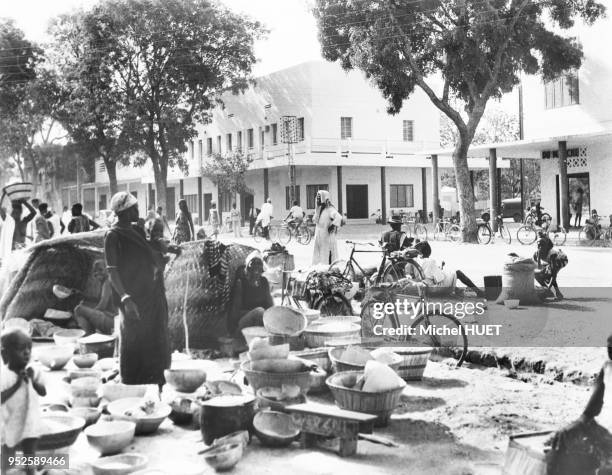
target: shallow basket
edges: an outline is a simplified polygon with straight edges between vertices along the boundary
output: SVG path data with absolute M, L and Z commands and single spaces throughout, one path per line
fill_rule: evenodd
M 310 375 L 310 371 L 291 373 L 276 373 L 251 370 L 250 367 L 251 361 L 244 361 L 241 365 L 241 369 L 244 373 L 249 384 L 256 394 L 258 389 L 265 387 L 282 387 L 283 384 L 288 385 L 293 384 L 298 386 L 301 388 L 302 394 L 306 394 L 310 387 L 311 380 Z
M 344 331 L 317 331 L 317 327 L 322 325 L 313 325 L 306 329 L 303 334 L 307 346 L 311 348 L 316 348 L 325 346 L 326 342 L 333 339 L 356 338 L 360 338 L 361 329 L 358 324 L 351 323 L 347 323 L 347 329 Z
M 363 371 L 365 367 L 365 363 L 364 365 L 355 364 L 346 362 L 339 359 L 340 356 L 345 349 L 344 347 L 335 347 L 329 349 L 329 357 L 332 366 L 333 372 L 358 371 Z M 397 362 L 387 365 L 392 369 L 397 372 L 400 367 L 402 363 L 402 360 L 398 360 Z M 366 348 L 370 351 L 375 348 Z
M 377 419 L 374 424 L 379 427 L 386 426 L 394 409 L 398 406 L 403 387 L 383 392 L 367 392 L 345 387 L 341 382 L 345 377 L 353 377 L 356 379 L 363 375 L 363 371 L 347 371 L 337 373 L 327 378 L 326 383 L 331 391 L 337 406 L 342 409 L 376 415 Z
M 393 348 L 393 351 L 402 357 L 403 359 L 396 371 L 401 378 L 405 381 L 421 381 L 433 348 Z
M 29 200 L 33 193 L 33 184 L 30 182 L 22 182 L 18 183 L 15 183 L 8 185 L 3 188 L 3 191 L 6 195 L 9 201 L 24 200 Z M 0 192 L 0 198 L 3 196 Z

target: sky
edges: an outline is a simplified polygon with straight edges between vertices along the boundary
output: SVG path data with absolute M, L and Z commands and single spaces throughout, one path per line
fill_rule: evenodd
M 310 0 L 223 0 L 222 2 L 235 11 L 245 13 L 253 18 L 262 22 L 270 31 L 266 39 L 258 42 L 255 51 L 259 61 L 254 70 L 254 76 L 260 76 L 308 61 L 322 59 L 319 46 L 315 21 L 309 10 Z M 98 0 L 0 0 L 0 16 L 14 19 L 18 27 L 22 29 L 29 39 L 39 42 L 44 42 L 46 38 L 46 31 L 49 19 L 78 7 L 86 8 L 96 3 Z

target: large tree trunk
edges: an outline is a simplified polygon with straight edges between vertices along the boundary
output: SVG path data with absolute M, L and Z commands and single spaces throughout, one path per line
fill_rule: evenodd
M 103 159 L 109 180 L 110 194 L 111 196 L 115 195 L 118 191 L 118 186 L 116 170 L 116 162 L 113 160 L 106 158 L 108 157 L 103 157 Z
M 456 180 L 460 210 L 461 225 L 464 242 L 477 242 L 477 227 L 474 204 L 475 198 L 471 182 L 467 159 L 467 154 L 469 146 L 469 142 L 464 134 L 460 134 L 453 153 L 453 162 Z
M 167 197 L 166 193 L 167 181 L 167 166 L 161 163 L 164 159 L 163 157 L 159 157 L 158 161 L 153 160 L 153 166 L 156 188 L 157 202 L 157 206 L 162 206 L 165 214 L 167 214 L 168 207 L 167 204 Z

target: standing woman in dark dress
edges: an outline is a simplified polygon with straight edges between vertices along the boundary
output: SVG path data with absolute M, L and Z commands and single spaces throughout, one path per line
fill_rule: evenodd
M 193 221 L 186 200 L 182 199 L 178 201 L 179 211 L 176 221 L 176 224 L 173 239 L 174 243 L 178 245 L 184 242 L 188 242 L 194 240 L 195 235 Z
M 122 382 L 126 384 L 157 384 L 161 387 L 164 383 L 164 370 L 170 367 L 171 360 L 168 330 L 168 309 L 162 277 L 156 272 L 155 257 L 143 231 L 134 224 L 139 218 L 136 198 L 128 192 L 119 192 L 112 197 L 111 206 L 118 219 L 105 236 L 105 256 L 115 300 L 120 310 L 120 371 Z

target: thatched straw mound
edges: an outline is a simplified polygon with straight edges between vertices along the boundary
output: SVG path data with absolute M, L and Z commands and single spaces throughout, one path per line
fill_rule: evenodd
M 183 253 L 170 263 L 166 271 L 165 279 L 169 313 L 170 340 L 173 349 L 181 349 L 185 348 L 183 312 L 186 290 L 187 294 L 186 319 L 188 323 L 190 348 L 208 348 L 217 346 L 217 337 L 226 335 L 226 315 L 237 270 L 242 266 L 247 255 L 255 249 L 250 247 L 236 244 L 225 245 L 213 240 L 205 240 L 182 244 Z M 189 281 L 189 286 L 187 291 L 187 281 Z
M 27 262 L 12 279 L 0 302 L 0 315 L 5 319 L 19 317 L 29 320 L 42 317 L 47 309 L 71 310 L 77 302 L 72 299 L 62 301 L 56 298 L 52 291 L 53 285 L 57 284 L 82 291 L 85 299 L 97 302 L 100 292 L 100 285 L 91 275 L 93 264 L 97 259 L 103 259 L 103 247 L 104 231 L 93 232 L 66 236 L 40 243 L 30 248 Z

